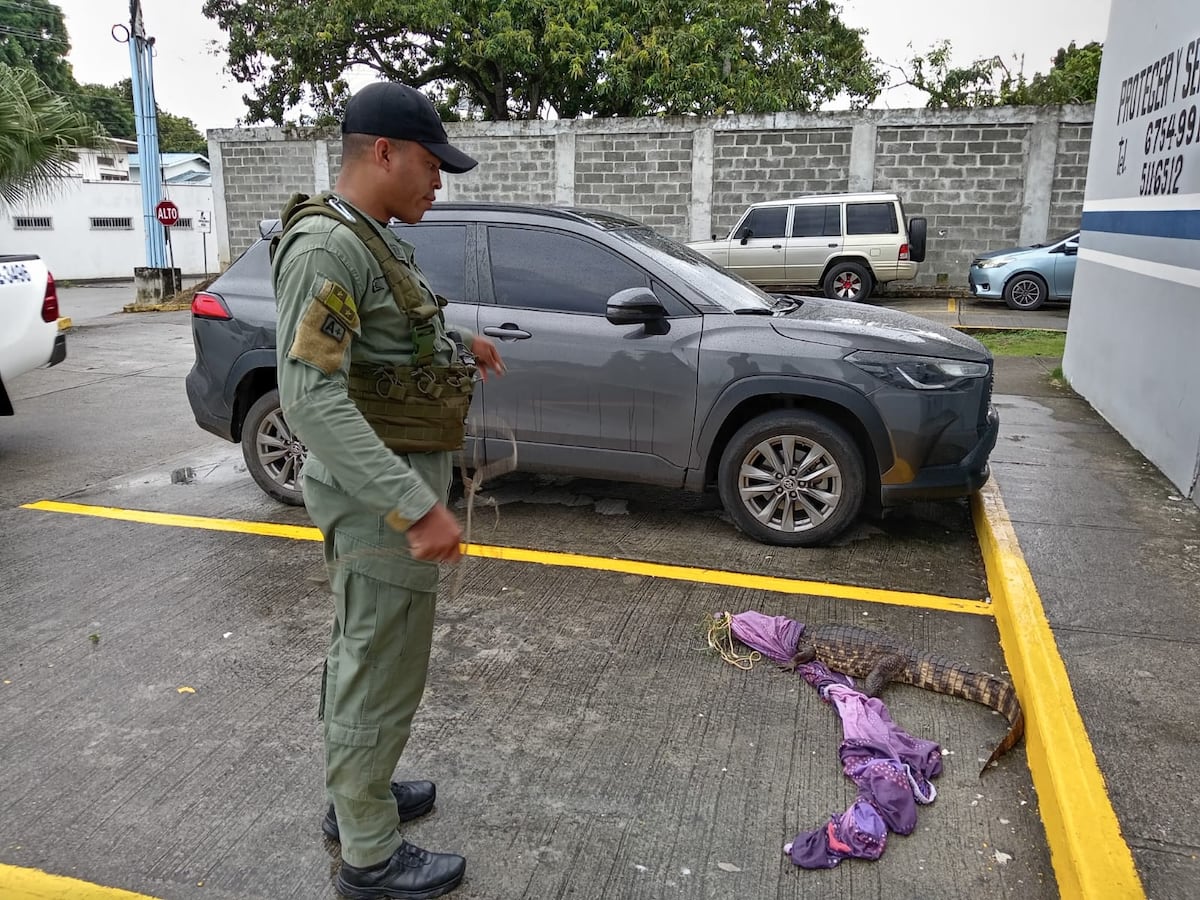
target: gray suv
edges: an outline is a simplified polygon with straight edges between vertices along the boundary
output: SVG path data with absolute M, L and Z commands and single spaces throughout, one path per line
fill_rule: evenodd
M 437 291 L 450 300 L 446 319 L 495 339 L 505 360 L 507 376 L 479 384 L 468 425 L 466 459 L 487 461 L 510 453 L 514 437 L 520 470 L 717 491 L 739 529 L 765 543 L 798 546 L 827 544 L 865 513 L 905 501 L 965 497 L 985 482 L 999 422 L 991 403 L 993 357 L 978 341 L 951 329 L 895 311 L 818 298 L 769 295 L 688 248 L 633 220 L 593 210 L 475 203 L 438 203 L 418 225 L 392 225 L 415 248 L 417 260 Z M 188 397 L 199 426 L 241 445 L 251 474 L 268 493 L 284 502 L 301 503 L 297 475 L 304 451 L 280 415 L 275 378 L 275 311 L 267 244 L 279 223 L 266 221 L 262 237 L 193 302 L 194 366 L 186 379 Z

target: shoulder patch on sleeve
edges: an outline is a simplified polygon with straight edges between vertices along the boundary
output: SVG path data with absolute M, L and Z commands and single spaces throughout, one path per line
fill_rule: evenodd
M 314 297 L 300 322 L 288 353 L 289 357 L 313 366 L 328 376 L 342 367 L 350 341 L 350 330 L 342 318 L 337 315 L 319 298 Z
M 319 284 L 315 285 L 314 298 L 318 301 L 328 310 L 330 314 L 348 329 L 358 332 L 359 318 L 356 305 L 353 296 L 341 285 L 327 278 L 321 278 Z

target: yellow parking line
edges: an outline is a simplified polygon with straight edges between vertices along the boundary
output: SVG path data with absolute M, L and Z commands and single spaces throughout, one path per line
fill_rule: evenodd
M 155 900 L 151 897 L 119 889 L 97 885 L 71 878 L 53 875 L 38 870 L 21 868 L 0 864 L 0 894 L 7 900 Z
M 995 481 L 990 481 L 972 500 L 972 508 L 1005 657 L 1025 715 L 1027 756 L 1061 896 L 1068 900 L 1103 897 L 1107 900 L 1142 900 L 1145 896 L 1129 849 L 1124 840 L 1062 660 L 1036 588 Z
M 463 547 L 464 554 L 476 557 L 631 574 L 697 583 L 754 589 L 789 594 L 799 594 L 989 616 L 993 614 L 991 604 L 985 601 L 736 572 L 558 552 L 477 544 L 470 544 Z M 26 509 L 97 517 L 155 525 L 242 533 L 301 540 L 320 541 L 321 533 L 314 527 L 172 514 L 52 501 L 40 501 L 22 506 Z
M 947 312 L 957 312 L 957 306 L 958 302 L 956 298 L 949 298 L 947 304 Z

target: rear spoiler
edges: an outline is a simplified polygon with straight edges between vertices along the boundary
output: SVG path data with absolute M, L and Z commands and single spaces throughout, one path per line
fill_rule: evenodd
M 259 230 L 261 238 L 266 239 L 271 235 L 281 230 L 280 218 L 278 218 L 260 220 L 259 225 Z

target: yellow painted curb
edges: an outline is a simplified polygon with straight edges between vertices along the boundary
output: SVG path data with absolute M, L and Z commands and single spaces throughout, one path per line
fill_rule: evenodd
M 59 331 L 68 331 L 72 326 L 72 319 L 69 317 L 59 317 L 57 320 L 57 326 Z
M 1027 756 L 1061 897 L 1066 899 L 1144 900 L 1145 894 L 1110 799 L 1038 593 L 994 478 L 972 498 L 972 509 L 1002 646 L 1025 715 Z
M 120 889 L 91 884 L 76 879 L 53 875 L 35 869 L 26 869 L 0 864 L 0 895 L 7 900 L 154 900 L 154 898 Z

